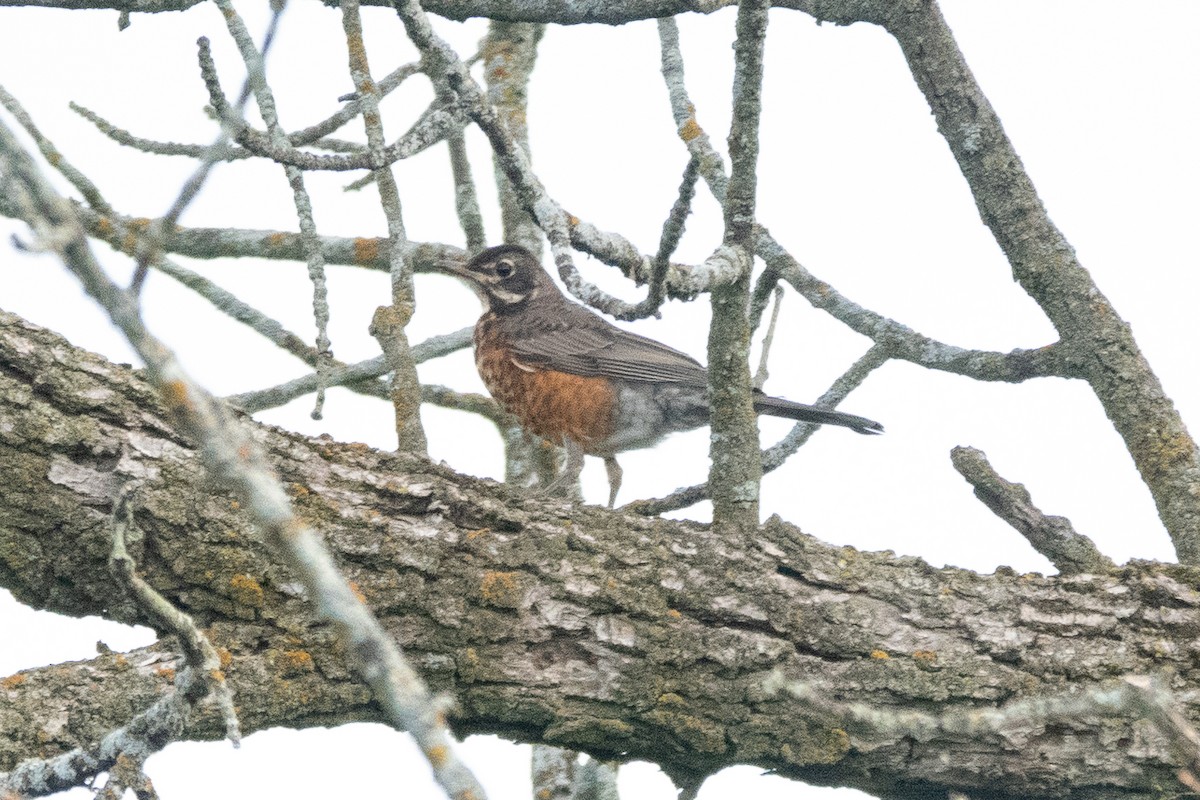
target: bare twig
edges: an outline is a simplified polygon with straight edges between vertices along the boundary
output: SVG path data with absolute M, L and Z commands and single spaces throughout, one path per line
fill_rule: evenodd
M 933 369 L 951 372 L 986 381 L 1020 382 L 1035 377 L 1068 376 L 1070 372 L 1064 348 L 1057 343 L 1031 350 L 1015 350 L 1009 353 L 969 350 L 934 340 L 851 301 L 829 284 L 815 277 L 776 241 L 765 227 L 758 225 L 756 254 L 813 306 L 826 312 L 853 330 L 886 347 L 891 356 Z M 728 182 L 721 159 L 696 117 L 696 111 L 686 91 L 677 27 L 673 19 L 658 19 L 662 55 L 662 69 L 679 135 L 699 165 L 701 175 L 718 201 L 723 203 Z M 702 277 L 693 271 L 693 281 L 707 285 Z
M 394 0 L 394 5 L 410 38 L 421 52 L 424 68 L 436 84 L 444 82 L 460 97 L 466 111 L 489 139 L 497 160 L 527 211 L 531 214 L 548 239 L 560 276 L 569 291 L 584 303 L 613 315 L 627 313 L 631 306 L 583 280 L 572 262 L 571 244 L 579 244 L 609 262 L 630 265 L 633 271 L 646 270 L 646 261 L 630 242 L 614 234 L 602 234 L 593 227 L 584 228 L 578 219 L 568 214 L 546 191 L 544 186 L 533 171 L 527 155 L 510 134 L 463 63 L 451 47 L 433 31 L 426 14 L 417 0 Z
M 768 325 L 766 334 L 764 335 L 758 368 L 755 373 L 753 380 L 754 389 L 762 391 L 769 376 L 768 365 L 769 356 L 773 342 L 779 314 L 783 298 L 783 290 L 782 286 L 776 286 L 773 293 L 775 301 L 772 308 L 772 313 Z
M 833 408 L 862 383 L 869 374 L 887 361 L 889 356 L 885 348 L 876 345 L 850 367 L 815 403 L 820 407 Z M 626 505 L 622 509 L 645 515 L 655 515 L 690 506 L 709 498 L 709 484 L 704 483 L 678 489 L 662 498 L 635 501 Z M 779 467 L 804 444 L 821 426 L 798 421 L 784 438 L 761 453 L 763 474 L 767 473 Z
M 298 397 L 316 390 L 318 377 L 314 374 L 310 374 L 270 388 L 225 397 L 225 401 L 251 413 L 283 405 Z M 385 355 L 353 364 L 334 367 L 326 377 L 328 386 L 356 386 L 365 393 L 385 399 L 390 397 L 387 388 L 374 381 L 391 370 Z M 472 340 L 472 328 L 468 327 L 451 333 L 433 337 L 412 347 L 411 351 L 414 362 L 419 363 L 446 355 L 469 346 Z
M 331 343 L 328 335 L 329 311 L 324 259 L 317 241 L 316 225 L 313 217 L 311 199 L 306 188 L 302 171 L 294 166 L 285 166 L 284 171 L 291 189 L 305 251 L 309 276 L 313 287 L 313 314 L 317 330 L 316 345 L 318 356 L 316 368 L 319 380 L 312 416 L 318 420 L 322 414 L 325 394 L 323 380 L 332 359 Z M 229 31 L 247 68 L 247 83 L 255 98 L 260 115 L 265 123 L 273 144 L 280 146 L 288 144 L 279 122 L 273 93 L 266 80 L 263 53 L 256 48 L 243 21 L 230 0 L 216 0 Z M 210 87 L 216 84 L 215 75 L 205 80 Z M 278 18 L 278 5 L 273 22 Z M 207 48 L 202 45 L 202 54 Z
M 131 719 L 129 723 L 105 735 L 98 744 L 82 747 L 49 759 L 33 759 L 21 762 L 10 773 L 0 773 L 0 796 L 38 797 L 84 784 L 104 771 L 110 774 L 101 796 L 118 800 L 127 788 L 133 789 L 139 800 L 152 800 L 156 794 L 141 768 L 148 756 L 181 737 L 193 709 L 211 693 L 225 721 L 228 738 L 237 746 L 240 740 L 239 725 L 217 653 L 191 618 L 171 604 L 135 574 L 133 562 L 126 549 L 125 537 L 133 522 L 127 495 L 121 495 L 115 504 L 110 568 L 115 578 L 121 582 L 159 629 L 177 634 L 186 660 L 176 673 L 174 690 Z M 35 196 L 28 191 L 28 166 L 14 164 L 15 144 L 6 128 L 0 123 L 0 158 L 15 174 L 39 230 L 46 231 L 53 221 L 39 214 L 49 196 L 39 190 Z M 80 246 L 86 252 L 86 240 L 78 228 L 78 236 L 61 244 L 65 258 L 80 257 Z M 112 285 L 113 290 L 126 298 L 126 305 L 133 306 L 127 295 Z
M 197 443 L 204 463 L 215 480 L 237 496 L 269 542 L 280 552 L 303 583 L 320 616 L 330 622 L 341 641 L 350 662 L 370 686 L 386 717 L 398 728 L 411 732 L 435 768 L 436 776 L 455 798 L 484 797 L 475 779 L 453 753 L 443 710 L 393 641 L 338 572 L 318 534 L 293 513 L 286 493 L 273 474 L 262 450 L 240 425 L 231 420 L 225 407 L 191 380 L 170 350 L 147 331 L 134 300 L 109 279 L 92 255 L 85 233 L 70 204 L 53 190 L 4 124 L 0 122 L 0 162 L 7 191 L 19 193 L 17 202 L 28 211 L 26 218 L 45 246 L 53 248 L 110 316 L 145 363 L 147 377 L 158 389 L 163 403 L 179 429 Z M 49 776 L 43 767 L 32 776 L 43 783 L 72 774 L 73 755 Z M 64 788 L 76 781 L 52 787 Z
M 139 253 L 130 288 L 135 297 L 139 294 L 151 264 L 162 251 L 162 242 L 169 237 L 186 208 L 194 200 L 216 164 L 226 159 L 231 149 L 229 142 L 229 124 L 223 119 L 216 139 L 200 157 L 200 163 L 192 174 L 183 184 L 177 196 L 165 214 L 153 223 L 148 232 L 148 247 Z M 250 88 L 256 79 L 265 82 L 263 73 L 265 56 L 273 43 L 280 19 L 286 5 L 286 0 L 272 4 L 272 13 L 262 45 L 262 56 L 253 62 L 247 61 L 247 75 L 235 106 L 227 117 L 228 121 L 239 118 L 250 95 Z
M 234 706 L 232 691 L 225 680 L 220 658 L 213 646 L 189 615 L 177 608 L 136 574 L 136 564 L 126 548 L 127 537 L 131 531 L 140 535 L 135 526 L 130 495 L 123 490 L 114 505 L 112 534 L 113 542 L 109 560 L 109 569 L 149 617 L 158 631 L 175 634 L 188 664 L 196 670 L 208 693 L 213 697 L 225 723 L 227 737 L 236 747 L 240 745 L 240 727 Z
M 657 314 L 666 295 L 665 286 L 671 258 L 683 235 L 687 216 L 690 212 L 696 182 L 699 175 L 697 161 L 691 157 L 685 168 L 676 200 L 663 226 L 659 246 L 651 267 L 646 298 L 631 309 L 628 315 L 617 315 L 619 319 L 631 320 Z
M 1107 572 L 1116 568 L 1113 562 L 1099 551 L 1089 537 L 1075 531 L 1070 521 L 1064 517 L 1046 515 L 1033 504 L 1029 493 L 1023 485 L 1009 482 L 996 473 L 983 452 L 974 448 L 958 446 L 951 450 L 951 460 L 956 470 L 973 486 L 975 495 L 999 517 L 1021 533 L 1037 551 L 1048 558 L 1062 574 Z
M 378 340 L 392 370 L 391 394 L 399 449 L 420 453 L 426 453 L 427 444 L 419 413 L 420 384 L 405 330 L 415 310 L 412 264 L 404 257 L 403 244 L 407 241 L 398 189 L 391 168 L 385 166 L 373 172 L 388 228 L 390 250 L 389 267 L 391 282 L 392 306 L 377 309 L 370 331 Z M 358 0 L 344 0 L 341 4 L 344 30 L 347 42 L 350 76 L 357 90 L 362 109 L 369 151 L 376 157 L 382 157 L 385 144 L 384 132 L 379 110 L 381 95 L 371 76 L 362 31 Z
M 443 106 L 439 103 L 432 106 L 393 144 L 373 149 L 347 143 L 339 147 L 354 153 L 347 156 L 322 155 L 301 151 L 286 141 L 276 141 L 273 137 L 254 130 L 243 124 L 235 129 L 234 138 L 251 154 L 270 159 L 280 164 L 300 168 L 306 171 L 345 171 L 365 169 L 378 170 L 423 152 L 462 128 L 467 118 L 456 105 Z M 319 140 L 316 144 L 331 140 Z

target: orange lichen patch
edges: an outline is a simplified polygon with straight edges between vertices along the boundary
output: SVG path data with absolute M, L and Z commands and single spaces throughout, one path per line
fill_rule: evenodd
M 166 381 L 160 388 L 160 395 L 165 405 L 172 411 L 185 411 L 190 410 L 191 406 L 186 385 L 181 381 Z
M 174 681 L 176 674 L 176 669 L 169 667 L 160 667 L 155 670 L 155 675 L 168 681 Z
M 236 511 L 240 509 L 240 505 L 239 501 L 235 500 L 230 500 L 230 509 Z
M 114 665 L 119 669 L 125 669 L 129 667 L 129 662 L 127 658 L 121 654 L 116 654 L 114 661 Z
M 367 604 L 367 598 L 355 581 L 348 581 L 348 586 L 358 600 L 364 604 Z
M 283 651 L 280 657 L 280 665 L 286 672 L 312 672 L 315 668 L 313 658 L 309 652 L 302 650 Z
M 26 681 L 26 676 L 19 673 L 0 679 L 0 689 L 9 690 L 14 690 Z
M 282 232 L 276 232 L 270 234 L 265 237 L 264 242 L 268 248 L 279 248 L 284 246 L 288 243 L 289 235 Z
M 247 574 L 239 574 L 232 577 L 229 582 L 232 598 L 241 605 L 256 608 L 262 608 L 264 601 L 264 590 L 257 580 Z
M 467 540 L 474 540 L 490 533 L 490 528 L 485 528 L 469 531 L 466 535 Z
M 100 217 L 96 224 L 97 233 L 102 237 L 106 238 L 111 237 L 113 230 L 113 225 L 111 219 L 108 217 Z
M 228 670 L 233 661 L 232 653 L 226 648 L 220 647 L 216 649 L 221 670 Z
M 581 221 L 579 218 L 572 214 L 568 214 L 567 219 L 569 226 L 574 227 L 578 226 Z
M 442 745 L 436 745 L 429 748 L 425 753 L 426 757 L 432 766 L 436 769 L 440 769 L 446 764 L 448 757 L 448 751 L 446 746 Z
M 873 659 L 882 660 L 886 660 L 890 659 L 889 654 L 884 651 L 877 649 L 870 651 L 870 657 Z
M 354 239 L 353 245 L 354 255 L 353 259 L 355 264 L 362 265 L 366 265 L 377 262 L 380 257 L 380 240 L 375 238 L 369 238 L 359 237 Z
M 681 612 L 675 609 L 669 609 L 666 615 L 673 619 L 680 619 L 682 616 Z
M 688 142 L 703 134 L 703 130 L 696 121 L 694 117 L 689 117 L 687 121 L 679 128 L 679 136 L 683 141 Z
M 293 498 L 298 498 L 307 496 L 309 494 L 309 490 L 301 484 L 297 483 L 293 483 L 289 485 L 289 491 Z
M 508 123 L 512 126 L 523 128 L 527 125 L 527 116 L 523 109 L 519 108 L 510 108 L 505 116 Z
M 1170 436 L 1161 431 L 1156 438 L 1152 439 L 1147 447 L 1139 448 L 1135 455 L 1141 455 L 1138 463 L 1148 463 L 1151 472 L 1153 477 L 1159 478 L 1168 473 L 1178 465 L 1189 460 L 1192 454 L 1194 445 L 1186 432 L 1180 431 Z
M 540 800 L 549 800 L 552 796 L 552 791 L 548 788 L 544 788 L 537 791 L 536 797 Z
M 521 594 L 516 572 L 504 572 L 490 571 L 485 573 L 480 586 L 480 594 L 485 601 L 496 606 L 513 608 L 518 604 Z
M 935 651 L 919 650 L 912 654 L 913 659 L 921 666 L 926 667 L 935 666 L 937 662 L 937 655 Z
M 209 675 L 212 680 L 216 682 L 224 682 L 226 677 L 224 671 L 215 668 L 209 671 Z

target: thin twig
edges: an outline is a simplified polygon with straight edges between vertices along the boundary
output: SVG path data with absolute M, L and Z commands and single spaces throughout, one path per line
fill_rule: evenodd
M 928 368 L 951 372 L 986 381 L 1020 382 L 1035 377 L 1068 376 L 1071 370 L 1064 348 L 1057 343 L 1034 349 L 1003 353 L 964 349 L 932 339 L 849 300 L 829 284 L 815 277 L 776 241 L 765 227 L 757 225 L 756 255 L 816 308 L 824 311 L 853 330 L 886 347 L 890 355 Z M 673 18 L 660 18 L 658 22 L 661 49 L 662 71 L 678 133 L 697 163 L 712 195 L 723 204 L 728 181 L 721 158 L 697 120 L 695 107 L 686 90 L 677 26 Z M 705 283 L 693 270 L 692 281 Z
M 776 286 L 773 293 L 775 301 L 772 308 L 772 313 L 768 325 L 767 331 L 763 339 L 758 368 L 755 373 L 753 381 L 753 389 L 761 391 L 769 377 L 768 366 L 769 354 L 773 343 L 778 319 L 784 294 L 782 287 Z
M 319 616 L 331 623 L 349 660 L 370 687 L 386 717 L 395 727 L 412 733 L 435 768 L 438 778 L 456 800 L 485 797 L 476 780 L 453 753 L 443 706 L 432 695 L 386 631 L 340 574 L 317 532 L 293 513 L 286 492 L 273 473 L 264 452 L 242 426 L 232 420 L 225 407 L 190 379 L 173 353 L 147 330 L 133 298 L 110 280 L 97 262 L 71 205 L 54 191 L 8 129 L 0 121 L 0 161 L 6 165 L 7 189 L 20 195 L 17 200 L 42 244 L 56 251 L 66 265 L 107 312 L 146 365 L 146 377 L 157 387 L 164 405 L 179 430 L 196 442 L 204 463 L 217 484 L 234 493 L 257 524 L 267 541 L 281 553 L 316 605 Z M 70 761 L 60 765 L 50 774 L 56 781 L 73 774 Z M 34 777 L 46 784 L 47 772 L 42 767 Z M 20 783 L 13 791 L 26 791 Z
M 887 361 L 890 357 L 884 347 L 875 345 L 839 377 L 817 401 L 815 405 L 826 408 L 834 408 L 862 383 L 869 374 Z M 645 515 L 656 515 L 690 506 L 709 498 L 708 482 L 681 488 L 661 498 L 633 501 L 622 509 Z M 798 421 L 784 438 L 761 453 L 762 472 L 766 474 L 779 467 L 804 444 L 822 426 Z
M 683 235 L 687 216 L 691 213 L 691 207 L 695 192 L 695 185 L 699 175 L 698 164 L 694 158 L 689 158 L 678 191 L 677 198 L 664 223 L 657 252 L 652 263 L 646 298 L 631 309 L 629 315 L 617 315 L 618 319 L 631 320 L 657 315 L 666 295 L 665 288 L 671 257 Z
M 331 344 L 328 334 L 329 310 L 324 259 L 318 241 L 311 200 L 306 188 L 302 171 L 294 166 L 284 166 L 284 171 L 291 189 L 305 251 L 308 271 L 313 290 L 312 308 L 317 331 L 316 344 L 318 359 L 316 367 L 319 380 L 314 407 L 311 414 L 314 419 L 321 419 L 325 397 L 324 374 L 330 369 L 332 357 Z M 231 0 L 216 0 L 218 8 L 246 66 L 248 88 L 243 88 L 243 96 L 249 91 L 253 93 L 260 115 L 265 123 L 273 144 L 286 145 L 287 141 L 277 115 L 273 93 L 266 80 L 264 61 L 265 51 L 261 52 L 257 49 L 241 17 L 233 6 Z M 282 4 L 278 4 L 272 20 L 272 28 L 276 24 Z M 211 86 L 216 82 L 214 77 L 205 81 Z
M 388 230 L 390 254 L 389 259 L 392 305 L 377 309 L 370 331 L 378 340 L 392 370 L 391 394 L 399 450 L 423 453 L 427 452 L 427 443 L 419 413 L 420 384 L 405 330 L 415 311 L 415 298 L 412 265 L 404 256 L 404 244 L 407 240 L 398 188 L 390 166 L 385 166 L 373 172 Z M 358 0 L 342 0 L 341 5 L 344 30 L 347 42 L 350 76 L 358 92 L 369 150 L 373 156 L 382 157 L 386 141 L 379 111 L 380 93 L 372 78 L 364 42 Z
M 222 121 L 217 137 L 200 159 L 200 164 L 184 183 L 176 198 L 164 215 L 153 223 L 148 233 L 148 247 L 139 254 L 129 289 L 135 297 L 140 293 L 151 264 L 162 250 L 162 242 L 170 236 L 183 212 L 199 193 L 215 165 L 224 160 L 231 149 L 229 143 L 230 130 L 228 124 Z M 248 73 L 230 119 L 240 118 L 250 94 L 250 87 L 257 77 L 264 80 L 262 73 L 264 66 L 263 57 L 253 63 L 247 63 Z M 264 38 L 262 52 L 264 58 L 273 43 L 279 22 L 286 5 L 286 0 L 272 4 L 272 14 Z
M 212 644 L 189 615 L 177 608 L 136 574 L 136 565 L 126 546 L 127 536 L 132 532 L 141 537 L 136 528 L 129 493 L 123 489 L 114 506 L 112 532 L 112 548 L 109 559 L 109 569 L 149 617 L 157 630 L 175 634 L 188 664 L 197 671 L 217 705 L 225 724 L 227 738 L 237 747 L 241 742 L 240 726 L 233 702 L 233 693 L 225 679 L 220 658 Z
M 316 391 L 318 377 L 313 373 L 276 386 L 226 397 L 227 402 L 251 413 L 283 405 L 297 397 Z M 357 387 L 365 393 L 386 399 L 390 396 L 385 387 L 372 388 L 374 380 L 388 373 L 390 368 L 386 357 L 381 355 L 358 363 L 337 366 L 326 375 L 327 385 Z M 432 337 L 412 347 L 412 359 L 418 364 L 462 349 L 471 345 L 473 329 L 469 327 L 451 333 Z
M 567 213 L 547 192 L 533 170 L 525 152 L 509 133 L 487 101 L 483 92 L 452 48 L 434 32 L 418 0 L 394 0 L 393 4 L 410 38 L 420 51 L 425 69 L 435 83 L 446 82 L 460 97 L 466 111 L 488 138 L 496 158 L 525 206 L 549 240 L 555 263 L 568 291 L 584 303 L 611 314 L 628 313 L 630 305 L 583 280 L 574 265 L 571 252 L 572 229 L 578 226 L 578 220 Z M 628 241 L 614 239 L 605 248 L 610 254 L 620 249 L 623 261 L 644 267 L 644 260 Z
M 1023 485 L 1007 481 L 996 472 L 983 452 L 974 448 L 958 446 L 951 450 L 951 460 L 954 467 L 973 487 L 975 496 L 999 517 L 1018 531 L 1040 553 L 1050 560 L 1062 575 L 1110 572 L 1116 568 L 1115 564 L 1097 548 L 1090 538 L 1075 531 L 1070 521 L 1064 517 L 1047 515 L 1035 506 L 1028 491 Z

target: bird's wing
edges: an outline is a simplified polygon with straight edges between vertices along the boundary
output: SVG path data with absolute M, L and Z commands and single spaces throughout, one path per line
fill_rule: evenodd
M 523 364 L 584 376 L 637 381 L 670 382 L 704 385 L 707 380 L 705 369 L 693 358 L 657 341 L 620 329 L 582 306 L 565 304 L 552 315 L 542 315 L 535 327 L 524 326 L 507 338 L 513 356 Z

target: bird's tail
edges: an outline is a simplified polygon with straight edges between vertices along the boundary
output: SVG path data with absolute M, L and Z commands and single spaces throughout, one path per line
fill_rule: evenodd
M 863 417 L 794 402 L 780 398 L 759 395 L 754 397 L 754 408 L 756 412 L 816 424 L 828 424 L 846 427 L 860 434 L 883 434 L 883 426 L 879 423 Z

